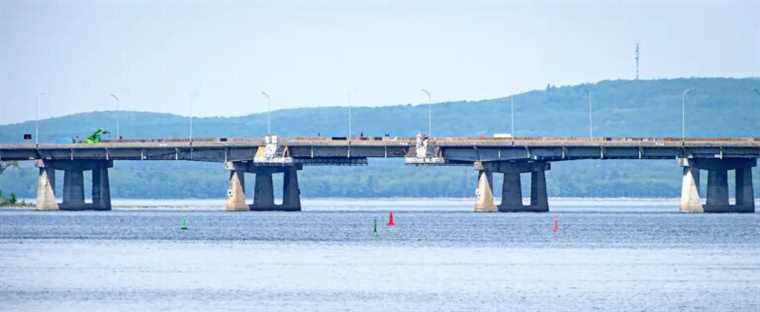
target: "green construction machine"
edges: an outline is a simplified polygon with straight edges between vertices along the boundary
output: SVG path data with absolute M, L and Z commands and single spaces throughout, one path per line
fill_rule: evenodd
M 108 134 L 110 133 L 106 130 L 102 129 L 99 129 L 84 139 L 83 143 L 88 144 L 98 144 L 102 142 L 102 135 Z

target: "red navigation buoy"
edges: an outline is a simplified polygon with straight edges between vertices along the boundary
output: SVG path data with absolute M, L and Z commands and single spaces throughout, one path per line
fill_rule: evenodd
M 559 227 L 559 223 L 558 219 L 554 218 L 554 224 L 553 222 L 552 232 L 555 233 L 559 232 L 560 228 Z
M 389 215 L 389 219 L 387 225 L 388 226 L 395 226 L 395 222 L 393 212 L 391 211 Z

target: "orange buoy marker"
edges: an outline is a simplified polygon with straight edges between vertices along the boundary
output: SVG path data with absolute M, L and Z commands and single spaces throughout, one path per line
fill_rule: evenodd
M 560 228 L 559 226 L 559 222 L 557 218 L 554 218 L 553 223 L 552 232 L 555 233 L 559 232 Z
M 389 219 L 387 225 L 388 226 L 395 226 L 395 222 L 393 212 L 391 211 L 389 215 Z

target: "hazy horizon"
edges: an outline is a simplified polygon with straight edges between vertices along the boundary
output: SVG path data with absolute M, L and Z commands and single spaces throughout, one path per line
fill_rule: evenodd
M 192 116 L 242 116 L 267 110 L 261 90 L 272 94 L 272 109 L 347 105 L 349 89 L 353 105 L 372 106 L 418 104 L 426 100 L 420 88 L 431 90 L 433 102 L 491 99 L 556 85 L 571 85 L 635 77 L 634 47 L 638 42 L 641 47 L 641 79 L 696 77 L 752 78 L 760 75 L 760 22 L 753 16 L 760 6 L 753 2 L 671 1 L 666 5 L 655 1 L 627 1 L 600 4 L 588 1 L 556 2 L 517 2 L 479 1 L 466 3 L 430 1 L 369 1 L 358 4 L 350 1 L 194 2 L 15 1 L 0 3 L 0 36 L 6 44 L 0 47 L 0 66 L 8 70 L 0 78 L 0 125 L 35 119 L 37 93 L 49 93 L 41 98 L 41 119 L 90 111 L 113 111 L 117 107 L 108 94 L 115 93 L 121 100 L 120 110 L 160 112 L 191 116 L 190 99 L 194 93 Z

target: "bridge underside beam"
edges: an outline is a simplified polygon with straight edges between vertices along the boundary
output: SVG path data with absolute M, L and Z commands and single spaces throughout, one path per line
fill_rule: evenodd
M 680 158 L 678 163 L 684 167 L 683 171 L 681 200 L 680 211 L 688 213 L 710 213 L 743 212 L 752 213 L 755 209 L 752 179 L 752 167 L 756 166 L 756 160 L 740 158 L 714 159 L 692 159 Z M 706 203 L 702 204 L 699 185 L 699 170 L 708 170 Z M 735 205 L 729 203 L 728 170 L 735 170 Z

